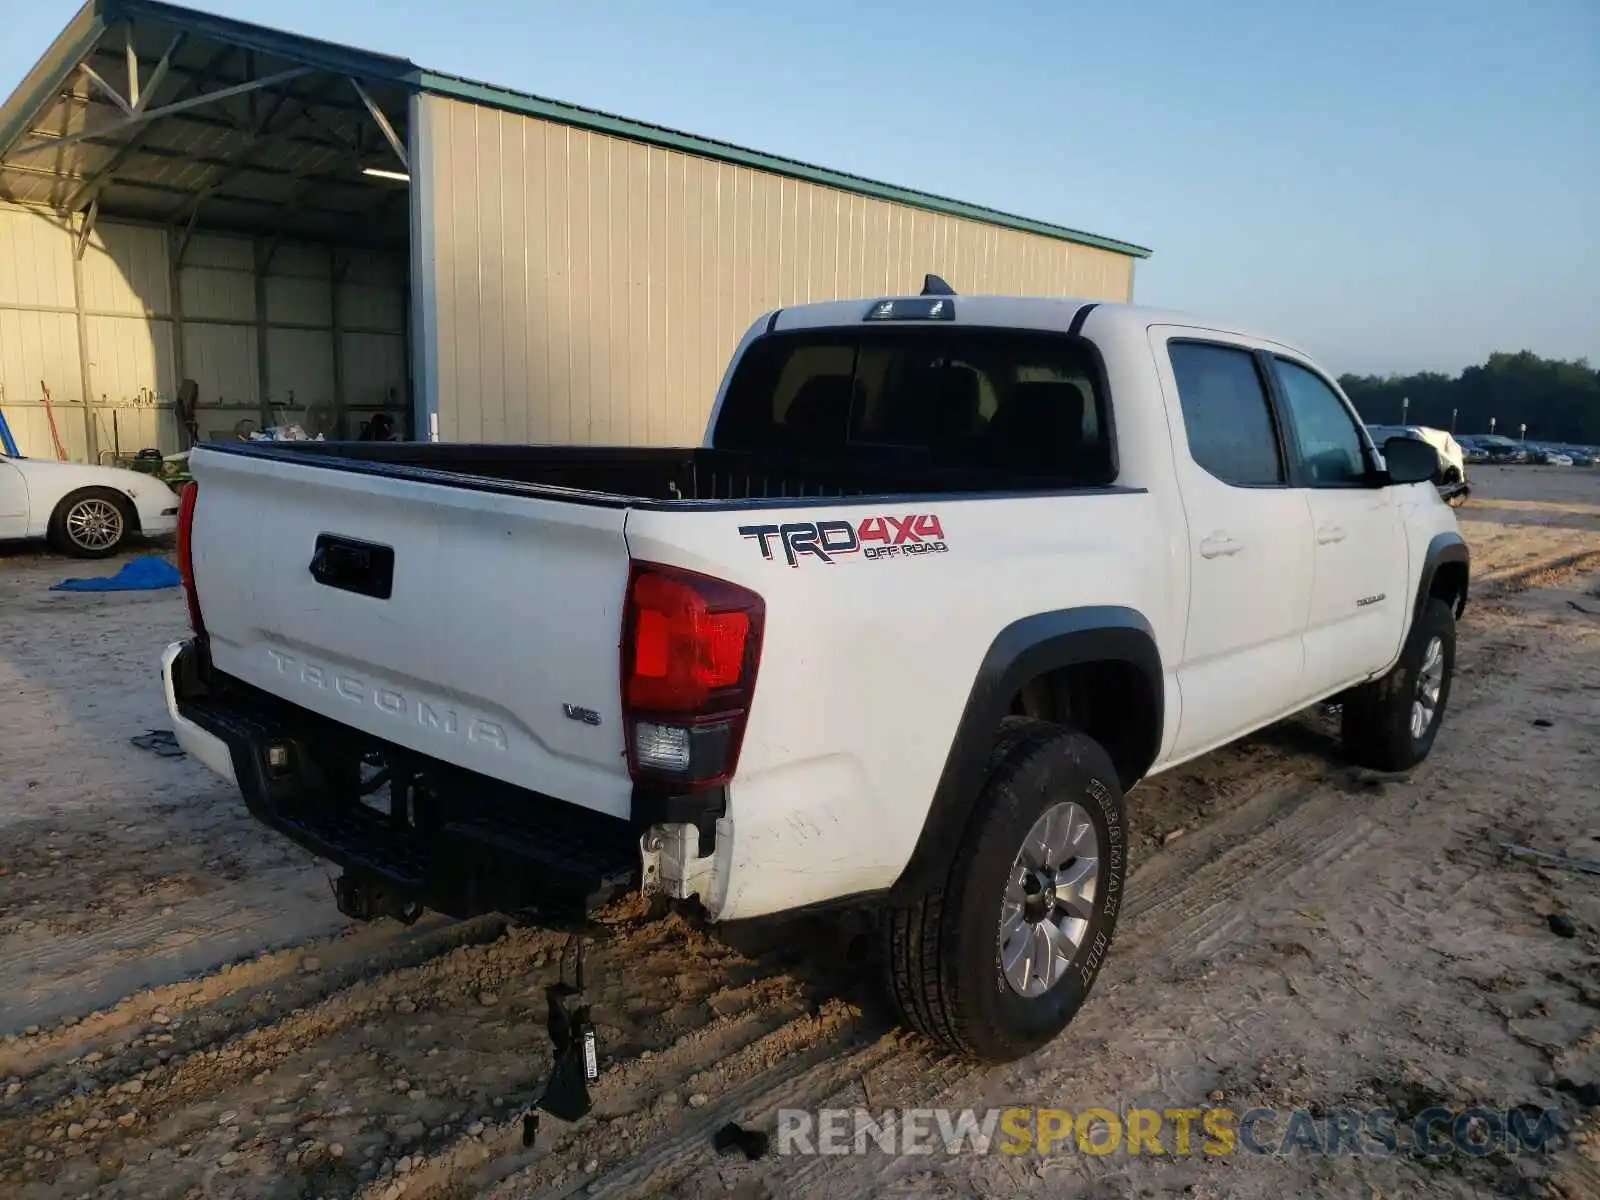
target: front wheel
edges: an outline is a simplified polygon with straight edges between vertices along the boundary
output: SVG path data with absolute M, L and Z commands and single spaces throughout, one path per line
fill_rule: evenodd
M 134 523 L 133 509 L 127 499 L 112 489 L 96 487 L 82 489 L 62 498 L 52 514 L 48 528 L 49 542 L 61 553 L 80 558 L 103 558 L 115 554 L 124 546 L 132 531 Z
M 1352 690 L 1343 698 L 1342 739 L 1349 755 L 1361 766 L 1390 771 L 1409 769 L 1428 756 L 1441 725 L 1453 681 L 1456 646 L 1456 626 L 1451 606 L 1439 598 L 1429 598 L 1414 623 L 1396 666 L 1386 675 Z
M 890 993 L 906 1023 L 966 1056 L 994 1062 L 1012 1061 L 1057 1037 L 1082 1005 L 1106 957 L 1116 925 L 1126 867 L 1126 810 L 1119 779 L 1105 750 L 1082 733 L 1030 718 L 1008 718 L 1003 726 L 988 777 L 948 876 L 939 892 L 887 915 L 885 946 Z

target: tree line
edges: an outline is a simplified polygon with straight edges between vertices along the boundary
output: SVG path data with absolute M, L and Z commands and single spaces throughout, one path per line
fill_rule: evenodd
M 1381 424 L 1400 424 L 1403 400 L 1409 399 L 1405 423 L 1452 429 L 1458 434 L 1489 433 L 1491 417 L 1495 422 L 1493 432 L 1516 438 L 1521 424 L 1526 424 L 1528 439 L 1600 445 L 1600 372 L 1591 368 L 1586 360 L 1547 360 L 1529 351 L 1514 353 L 1494 352 L 1483 365 L 1467 367 L 1457 376 L 1428 372 L 1401 376 L 1343 375 L 1339 382 L 1365 421 Z

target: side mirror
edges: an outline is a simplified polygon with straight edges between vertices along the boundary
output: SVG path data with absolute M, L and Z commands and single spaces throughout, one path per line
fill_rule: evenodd
M 1383 451 L 1389 483 L 1394 485 L 1413 484 L 1432 480 L 1440 469 L 1439 459 L 1436 449 L 1427 442 L 1408 437 L 1391 437 L 1384 442 Z

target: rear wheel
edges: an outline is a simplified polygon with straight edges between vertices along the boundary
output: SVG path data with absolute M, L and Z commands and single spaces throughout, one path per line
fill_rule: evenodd
M 125 497 L 110 488 L 84 488 L 71 493 L 59 502 L 50 519 L 48 533 L 51 544 L 62 553 L 81 558 L 103 558 L 117 553 L 125 544 L 134 526 L 135 516 L 131 505 Z
M 1015 1060 L 1050 1041 L 1070 1022 L 1092 987 L 1114 934 L 1125 872 L 1126 812 L 1118 777 L 1105 750 L 1082 733 L 1030 718 L 1007 718 L 996 746 L 989 776 L 948 876 L 939 891 L 888 915 L 885 931 L 889 992 L 907 1023 L 960 1053 L 995 1062 Z
M 1443 718 L 1453 679 L 1456 639 L 1453 609 L 1442 599 L 1429 598 L 1415 622 L 1396 665 L 1386 676 L 1352 690 L 1343 698 L 1342 737 L 1346 750 L 1358 764 L 1378 770 L 1404 770 L 1422 761 L 1430 751 Z

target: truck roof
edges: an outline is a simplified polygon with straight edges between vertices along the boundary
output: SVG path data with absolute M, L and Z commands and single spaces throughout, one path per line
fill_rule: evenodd
M 1109 320 L 1142 329 L 1154 325 L 1178 325 L 1207 329 L 1267 342 L 1308 358 L 1307 352 L 1293 345 L 1239 325 L 1186 312 L 1114 302 L 1065 297 L 958 294 L 946 296 L 928 295 L 896 295 L 816 302 L 770 311 L 758 321 L 770 332 L 857 325 L 867 321 L 874 309 L 886 303 L 903 307 L 919 316 L 932 304 L 942 300 L 948 305 L 937 319 L 958 324 L 1064 331 L 1072 328 L 1074 321 L 1093 309 L 1097 324 Z M 934 322 L 913 317 L 902 319 L 925 324 Z

